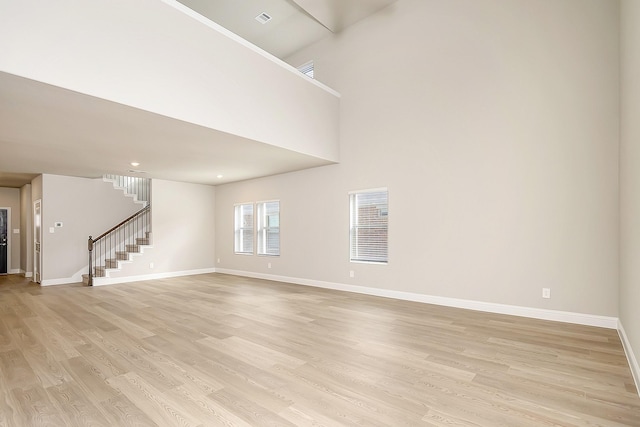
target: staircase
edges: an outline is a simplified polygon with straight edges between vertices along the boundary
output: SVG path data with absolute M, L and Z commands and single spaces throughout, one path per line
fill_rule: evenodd
M 134 243 L 124 244 L 123 250 L 118 251 L 114 251 L 110 254 L 113 258 L 99 257 L 103 261 L 97 263 L 93 268 L 93 273 L 91 278 L 89 274 L 83 274 L 83 283 L 90 286 L 103 284 L 107 281 L 101 279 L 110 277 L 110 272 L 120 271 L 124 264 L 134 262 L 134 258 L 141 255 L 146 248 L 151 248 L 151 232 L 145 232 L 143 237 L 136 237 Z
M 150 202 L 150 190 L 151 192 L 150 180 L 147 178 L 124 176 L 109 174 L 103 175 L 103 181 L 112 183 L 115 189 L 123 190 L 125 197 L 131 197 L 135 202 L 145 206 Z
M 145 248 L 151 247 L 152 236 L 151 225 L 150 180 L 145 178 L 109 175 L 104 177 L 105 181 L 113 182 L 114 188 L 124 190 L 124 195 L 133 198 L 135 202 L 145 206 L 131 216 L 95 238 L 90 235 L 88 241 L 89 273 L 83 275 L 83 283 L 90 286 L 104 284 L 109 276 L 110 272 L 121 270 L 124 264 L 133 262 L 134 257 L 141 255 Z

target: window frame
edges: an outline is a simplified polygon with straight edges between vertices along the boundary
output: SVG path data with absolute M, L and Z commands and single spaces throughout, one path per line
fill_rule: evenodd
M 353 191 L 349 191 L 349 259 L 351 263 L 358 263 L 382 265 L 387 265 L 389 261 L 389 192 L 387 187 Z M 358 196 L 363 195 L 371 194 L 374 193 L 385 193 L 386 203 L 384 211 L 378 213 L 387 217 L 384 226 L 357 224 L 359 218 L 357 214 L 359 209 Z M 358 238 L 360 229 L 368 229 L 372 230 L 377 228 L 383 230 L 386 236 L 384 243 L 384 247 L 381 251 L 384 255 L 383 259 L 375 259 L 375 257 L 360 256 L 357 252 L 361 246 L 353 240 Z M 376 250 L 375 246 L 371 247 Z
M 247 202 L 245 203 L 240 203 L 234 204 L 234 254 L 243 255 L 255 255 L 255 204 L 252 202 Z M 243 215 L 242 209 L 246 206 L 251 206 L 251 226 L 249 227 L 243 226 L 240 220 Z M 251 233 L 251 251 L 245 249 L 243 243 L 245 240 L 243 239 L 245 231 Z
M 255 213 L 256 225 L 255 229 L 256 237 L 256 253 L 260 256 L 267 256 L 276 257 L 280 256 L 281 250 L 280 215 L 281 209 L 281 204 L 279 199 L 272 200 L 269 200 L 256 202 L 256 208 Z M 268 225 L 267 204 L 277 203 L 278 207 L 277 214 L 277 226 L 275 227 Z M 273 230 L 277 231 L 278 238 L 277 253 L 269 253 L 266 247 L 269 240 L 267 237 L 268 232 Z

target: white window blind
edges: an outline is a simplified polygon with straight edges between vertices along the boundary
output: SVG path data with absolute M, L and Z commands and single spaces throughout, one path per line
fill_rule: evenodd
M 276 256 L 280 255 L 280 225 L 279 221 L 280 205 L 279 201 L 262 202 L 257 204 L 257 236 L 258 254 Z
M 388 259 L 388 193 L 386 189 L 350 193 L 350 260 L 357 262 L 387 263 Z
M 304 64 L 299 67 L 298 68 L 299 71 L 308 76 L 312 78 L 314 78 L 314 63 L 315 62 L 311 61 L 309 62 Z
M 253 204 L 239 204 L 235 206 L 235 239 L 234 247 L 235 253 L 253 254 L 254 250 L 253 248 L 254 236 L 254 208 Z

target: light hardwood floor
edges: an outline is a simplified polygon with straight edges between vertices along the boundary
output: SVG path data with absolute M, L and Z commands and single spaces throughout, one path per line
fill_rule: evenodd
M 483 313 L 217 274 L 91 288 L 74 285 L 41 288 L 18 276 L 0 276 L 0 426 L 411 426 L 640 426 L 640 402 L 617 333 L 611 330 Z

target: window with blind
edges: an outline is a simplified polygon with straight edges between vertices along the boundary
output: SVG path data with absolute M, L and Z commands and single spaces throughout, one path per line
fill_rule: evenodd
M 234 247 L 235 253 L 244 254 L 253 254 L 254 250 L 253 246 L 254 240 L 254 205 L 252 204 L 239 204 L 235 205 L 235 239 Z
M 311 61 L 309 62 L 304 64 L 299 67 L 298 68 L 299 71 L 308 76 L 312 78 L 314 78 L 314 63 L 315 62 Z
M 388 263 L 388 192 L 385 188 L 366 191 L 350 193 L 350 261 L 357 262 Z
M 269 201 L 267 202 L 261 202 L 257 204 L 257 253 L 261 255 L 279 256 L 280 252 L 280 225 L 279 221 L 280 205 L 279 201 Z

